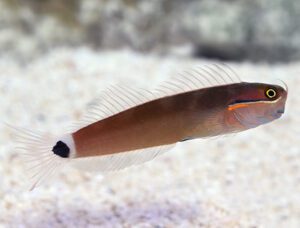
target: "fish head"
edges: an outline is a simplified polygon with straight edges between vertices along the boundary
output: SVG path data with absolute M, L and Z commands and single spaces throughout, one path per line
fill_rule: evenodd
M 285 85 L 286 89 L 278 85 L 258 83 L 241 83 L 240 87 L 236 89 L 229 104 L 228 103 L 227 109 L 242 126 L 246 128 L 253 128 L 263 124 L 265 124 L 275 120 L 281 117 L 285 110 L 285 106 L 288 92 L 287 86 Z

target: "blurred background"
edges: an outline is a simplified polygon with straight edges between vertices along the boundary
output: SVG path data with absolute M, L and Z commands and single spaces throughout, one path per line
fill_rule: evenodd
M 278 79 L 283 80 L 290 87 L 285 115 L 275 122 L 229 137 L 212 140 L 192 140 L 178 145 L 175 149 L 151 162 L 119 172 L 101 176 L 68 167 L 59 173 L 56 180 L 32 192 L 18 190 L 28 178 L 23 177 L 24 164 L 15 148 L 14 138 L 10 131 L 0 123 L 0 227 L 93 227 L 124 228 L 223 227 L 277 227 L 300 228 L 300 151 L 299 147 L 300 123 L 300 99 L 298 94 L 300 82 L 300 2 L 295 0 L 85 0 L 0 0 L 0 120 L 21 127 L 44 131 L 59 135 L 64 134 L 70 125 L 80 119 L 89 103 L 108 85 L 123 82 L 136 86 L 152 87 L 173 75 L 186 69 L 207 64 L 225 62 L 245 81 L 280 83 Z
M 238 61 L 249 60 L 253 61 L 284 62 L 300 59 L 300 5 L 298 1 L 292 0 L 255 0 L 251 1 L 235 0 L 171 0 L 157 0 L 153 1 L 141 0 L 47 0 L 0 0 L 0 46 L 1 56 L 14 58 L 23 62 L 27 62 L 58 47 L 66 47 L 70 48 L 86 46 L 96 50 L 114 50 L 127 48 L 143 53 L 154 53 L 160 55 L 182 54 L 199 58 L 209 58 Z

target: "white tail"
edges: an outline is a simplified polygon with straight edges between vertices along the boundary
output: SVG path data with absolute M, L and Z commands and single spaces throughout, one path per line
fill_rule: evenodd
M 25 169 L 25 174 L 27 174 L 30 187 L 30 191 L 48 181 L 54 176 L 60 168 L 62 168 L 63 164 L 69 160 L 68 158 L 64 158 L 57 155 L 52 151 L 58 140 L 52 136 L 42 132 L 34 132 L 28 129 L 21 128 L 17 128 L 8 124 L 6 124 L 12 131 L 16 139 L 18 146 L 15 148 L 21 153 L 19 153 L 24 163 Z

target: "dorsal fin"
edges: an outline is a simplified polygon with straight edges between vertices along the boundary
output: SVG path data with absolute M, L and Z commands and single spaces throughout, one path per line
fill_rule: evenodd
M 98 99 L 95 100 L 88 108 L 86 113 L 80 121 L 72 126 L 71 131 L 72 132 L 100 120 L 116 114 L 141 104 L 160 98 L 203 88 L 236 83 L 242 82 L 241 81 L 235 72 L 227 65 L 222 65 L 213 64 L 205 66 L 193 68 L 175 76 L 164 82 L 156 88 L 151 91 L 146 89 L 136 88 L 132 88 L 132 86 L 126 85 L 119 85 L 111 86 L 101 93 Z
M 223 66 L 216 64 L 206 65 L 202 67 L 197 67 L 187 70 L 180 74 L 175 76 L 164 82 L 156 89 L 156 93 L 158 97 L 168 96 L 180 93 L 182 93 L 203 88 L 236 83 L 240 83 L 241 81 L 239 77 L 228 65 L 222 64 Z
M 86 112 L 80 121 L 71 127 L 71 131 L 77 130 L 83 127 L 100 120 L 116 114 L 131 108 L 149 101 L 155 99 L 155 95 L 150 91 L 145 89 L 139 88 L 133 88 L 128 85 L 116 85 L 108 87 L 108 88 L 99 94 L 101 95 L 91 103 L 88 108 Z

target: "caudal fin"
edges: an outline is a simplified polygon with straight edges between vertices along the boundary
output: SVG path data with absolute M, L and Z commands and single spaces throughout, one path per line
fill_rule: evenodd
M 14 136 L 15 140 L 17 144 L 16 149 L 18 150 L 20 157 L 24 163 L 25 171 L 30 187 L 30 191 L 39 186 L 40 186 L 50 180 L 63 166 L 69 159 L 58 155 L 54 153 L 54 148 L 57 144 L 58 140 L 54 137 L 48 134 L 39 131 L 34 132 L 31 130 L 23 128 L 17 128 L 13 126 L 6 124 L 11 130 Z

